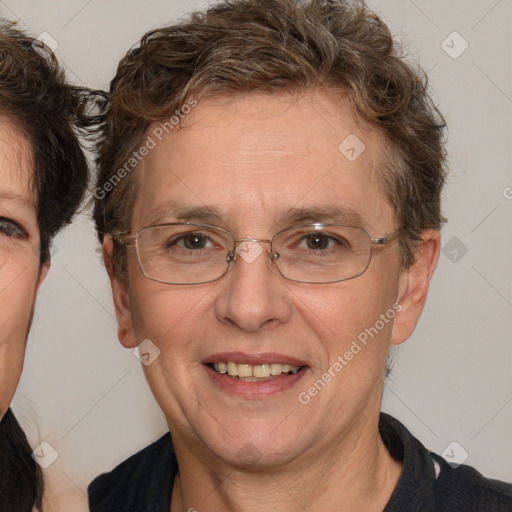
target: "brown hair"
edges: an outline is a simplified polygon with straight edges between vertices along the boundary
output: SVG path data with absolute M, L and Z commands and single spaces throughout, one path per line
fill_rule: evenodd
M 421 232 L 426 229 L 438 229 L 443 219 L 440 212 L 440 192 L 445 179 L 444 120 L 427 93 L 427 79 L 423 72 L 407 63 L 394 43 L 386 25 L 361 2 L 337 0 L 225 0 L 206 11 L 194 13 L 178 24 L 149 32 L 143 37 L 139 46 L 129 51 L 121 61 L 110 89 L 110 105 L 105 113 L 99 155 L 99 176 L 96 184 L 94 217 L 99 237 L 117 230 L 127 230 L 136 191 L 134 175 L 126 171 L 121 179 L 115 179 L 135 150 L 140 147 L 151 123 L 163 120 L 193 98 L 195 102 L 206 96 L 225 94 L 299 92 L 322 88 L 342 93 L 349 98 L 357 118 L 379 128 L 385 139 L 385 162 L 381 177 L 384 190 L 396 214 L 401 237 L 401 257 L 403 266 L 407 268 L 414 260 L 412 246 L 421 240 Z M 124 273 L 124 258 L 116 245 L 114 255 L 114 267 L 120 276 Z

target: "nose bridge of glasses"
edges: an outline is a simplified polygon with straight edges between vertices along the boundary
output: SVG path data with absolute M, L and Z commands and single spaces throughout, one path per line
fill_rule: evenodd
M 272 240 L 268 239 L 260 239 L 249 237 L 247 238 L 243 238 L 235 239 L 235 245 L 239 245 L 239 243 L 246 242 L 256 242 L 272 243 Z
M 228 256 L 228 263 L 236 261 L 240 252 L 250 252 L 250 249 L 245 251 L 238 248 L 244 243 L 252 243 L 259 244 L 261 243 L 272 244 L 272 239 L 261 239 L 249 237 L 234 239 L 234 243 L 233 250 Z M 270 250 L 270 259 L 273 260 L 276 256 Z M 244 260 L 249 261 L 247 258 L 243 258 Z

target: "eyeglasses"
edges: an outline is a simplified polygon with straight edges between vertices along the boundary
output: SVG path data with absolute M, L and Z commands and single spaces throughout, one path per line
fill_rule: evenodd
M 112 239 L 125 246 L 134 245 L 141 271 L 147 278 L 161 283 L 179 285 L 214 282 L 224 276 L 240 255 L 249 264 L 264 251 L 260 243 L 270 244 L 270 258 L 282 276 L 289 280 L 302 283 L 318 284 L 338 282 L 354 278 L 364 273 L 368 267 L 371 259 L 373 245 L 386 245 L 401 236 L 398 232 L 382 238 L 372 238 L 364 229 L 340 224 L 311 224 L 292 227 L 279 231 L 271 239 L 237 238 L 225 229 L 211 225 L 184 223 L 170 223 L 145 227 L 135 234 L 119 232 L 113 234 Z

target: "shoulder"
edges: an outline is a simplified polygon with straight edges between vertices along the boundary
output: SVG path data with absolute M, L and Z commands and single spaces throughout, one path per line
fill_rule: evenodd
M 138 510 L 137 503 L 146 504 L 153 503 L 151 510 L 158 511 L 160 503 L 170 503 L 170 495 L 171 491 L 170 476 L 175 474 L 177 470 L 176 460 L 170 434 L 167 433 L 155 442 L 127 459 L 110 472 L 99 476 L 88 487 L 90 512 L 114 512 L 118 510 Z
M 461 465 L 457 467 L 453 467 L 441 456 L 432 453 L 431 457 L 439 468 L 434 488 L 437 502 L 441 510 L 464 510 L 468 512 L 485 510 L 489 511 L 512 511 L 512 484 L 492 479 L 486 478 L 474 468 L 466 465 Z
M 75 486 L 70 486 L 69 478 L 63 474 L 60 470 L 53 466 L 45 470 L 44 479 L 43 511 L 60 512 L 89 512 L 87 499 L 82 490 Z M 41 512 L 37 507 L 31 512 Z
M 386 512 L 425 511 L 451 512 L 455 511 L 474 512 L 512 512 L 512 484 L 486 478 L 473 468 L 466 465 L 452 466 L 444 458 L 427 450 L 420 441 L 416 438 L 397 420 L 385 414 L 381 414 L 379 427 L 382 438 L 391 455 L 402 462 L 402 473 L 396 488 L 385 510 Z

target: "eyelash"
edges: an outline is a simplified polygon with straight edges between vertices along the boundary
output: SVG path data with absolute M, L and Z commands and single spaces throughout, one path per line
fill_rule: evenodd
M 26 232 L 19 224 L 12 220 L 4 217 L 0 217 L 0 233 L 2 233 L 9 237 L 13 237 L 22 238 L 26 236 Z

